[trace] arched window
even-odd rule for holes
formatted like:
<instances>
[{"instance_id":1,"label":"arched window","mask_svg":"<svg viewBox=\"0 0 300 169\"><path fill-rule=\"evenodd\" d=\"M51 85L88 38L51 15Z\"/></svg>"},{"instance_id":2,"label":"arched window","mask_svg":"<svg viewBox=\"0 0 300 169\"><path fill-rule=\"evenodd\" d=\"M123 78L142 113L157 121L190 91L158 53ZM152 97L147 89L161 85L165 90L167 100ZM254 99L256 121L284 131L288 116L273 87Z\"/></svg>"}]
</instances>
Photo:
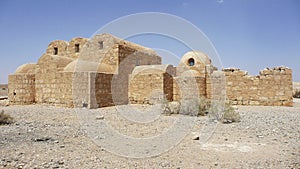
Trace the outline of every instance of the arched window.
<instances>
[{"instance_id":1,"label":"arched window","mask_svg":"<svg viewBox=\"0 0 300 169\"><path fill-rule=\"evenodd\" d=\"M188 65L190 66L194 66L195 62L193 58L190 58L188 61Z\"/></svg>"}]
</instances>

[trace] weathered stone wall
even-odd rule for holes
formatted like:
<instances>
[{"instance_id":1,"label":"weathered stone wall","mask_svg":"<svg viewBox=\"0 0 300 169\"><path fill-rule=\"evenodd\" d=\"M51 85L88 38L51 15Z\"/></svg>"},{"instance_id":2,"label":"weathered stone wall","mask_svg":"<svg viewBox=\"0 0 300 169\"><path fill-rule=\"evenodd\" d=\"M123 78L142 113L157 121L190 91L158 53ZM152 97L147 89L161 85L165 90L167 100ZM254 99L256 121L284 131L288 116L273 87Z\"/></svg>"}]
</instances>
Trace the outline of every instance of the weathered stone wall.
<instances>
[{"instance_id":1,"label":"weathered stone wall","mask_svg":"<svg viewBox=\"0 0 300 169\"><path fill-rule=\"evenodd\" d=\"M36 75L35 88L36 94L35 101L40 104L44 103L51 104L59 104L60 100L56 99L57 94L58 86L61 82L56 79L61 79L61 74L60 76L59 72L62 71L65 66L73 60L71 59L66 57L53 55L45 54L40 58L38 62L38 66L36 69Z\"/></svg>"},{"instance_id":2,"label":"weathered stone wall","mask_svg":"<svg viewBox=\"0 0 300 169\"><path fill-rule=\"evenodd\" d=\"M129 99L130 103L135 104L135 103L142 104L150 104L153 99L158 99L163 97L164 93L164 73L144 74L142 73L130 78L129 91Z\"/></svg>"},{"instance_id":3,"label":"weathered stone wall","mask_svg":"<svg viewBox=\"0 0 300 169\"><path fill-rule=\"evenodd\" d=\"M265 69L261 71L259 76L249 76L246 71L241 71L238 69L224 69L223 71L226 77L226 93L228 98L233 104L238 105L253 105L276 106L293 106L292 91L292 70L288 68L282 67L279 67L271 69Z\"/></svg>"},{"instance_id":4,"label":"weathered stone wall","mask_svg":"<svg viewBox=\"0 0 300 169\"><path fill-rule=\"evenodd\" d=\"M7 97L8 95L8 85L6 84L0 84L0 97L4 97L3 96Z\"/></svg>"},{"instance_id":5,"label":"weathered stone wall","mask_svg":"<svg viewBox=\"0 0 300 169\"><path fill-rule=\"evenodd\" d=\"M175 68L171 65L146 65L142 66L137 66L129 77L129 83L128 92L129 102L135 104L133 103L146 104L152 104L161 102L165 99L172 101L173 99L173 77L175 73Z\"/></svg>"},{"instance_id":6,"label":"weathered stone wall","mask_svg":"<svg viewBox=\"0 0 300 169\"><path fill-rule=\"evenodd\" d=\"M9 93L8 93L10 104L15 105L13 104L20 105L27 104L31 104L35 102L35 75L33 74L15 74L13 75L9 75L8 80L8 87Z\"/></svg>"},{"instance_id":7,"label":"weathered stone wall","mask_svg":"<svg viewBox=\"0 0 300 169\"><path fill-rule=\"evenodd\" d=\"M98 107L102 107L113 106L114 104L113 98L112 95L111 86L113 75L114 74L111 74L97 73L96 77L95 86L95 95Z\"/></svg>"},{"instance_id":8,"label":"weathered stone wall","mask_svg":"<svg viewBox=\"0 0 300 169\"><path fill-rule=\"evenodd\" d=\"M71 72L59 72L55 74L55 81L53 85L52 83L51 90L50 88L54 101L53 99L53 104L65 107L74 107L73 102L73 84L74 74Z\"/></svg>"},{"instance_id":9,"label":"weathered stone wall","mask_svg":"<svg viewBox=\"0 0 300 169\"><path fill-rule=\"evenodd\" d=\"M174 75L168 73L164 73L163 76L163 85L164 83L163 87L164 97L169 101L173 101L173 77Z\"/></svg>"},{"instance_id":10,"label":"weathered stone wall","mask_svg":"<svg viewBox=\"0 0 300 169\"><path fill-rule=\"evenodd\" d=\"M72 95L73 99L74 107L79 107L93 108L95 103L94 101L92 106L91 104L91 93L94 92L94 88L91 88L91 84L94 83L95 79L95 76L96 72L74 72L74 77L72 87L72 91L73 89Z\"/></svg>"},{"instance_id":11,"label":"weathered stone wall","mask_svg":"<svg viewBox=\"0 0 300 169\"><path fill-rule=\"evenodd\" d=\"M226 82L225 73L222 71L217 71L213 66L209 65L207 65L206 68L206 76L205 74L206 80L206 98L208 98L210 100L218 101L222 101L226 99Z\"/></svg>"},{"instance_id":12,"label":"weathered stone wall","mask_svg":"<svg viewBox=\"0 0 300 169\"><path fill-rule=\"evenodd\" d=\"M71 58L77 59L78 58L81 51L83 50L84 46L88 40L89 39L85 38L77 37L78 38L74 38L69 42L66 51L67 49L67 56Z\"/></svg>"},{"instance_id":13,"label":"weathered stone wall","mask_svg":"<svg viewBox=\"0 0 300 169\"><path fill-rule=\"evenodd\" d=\"M206 97L206 90L205 92L206 86L206 81L204 77L194 76L177 76L179 77L175 77L173 81L173 100L175 101L179 101L183 99L194 99L200 97Z\"/></svg>"},{"instance_id":14,"label":"weathered stone wall","mask_svg":"<svg viewBox=\"0 0 300 169\"><path fill-rule=\"evenodd\" d=\"M137 50L127 46L123 45L119 45L119 53L118 70L118 74L113 76L112 92L115 105L116 104L128 104L128 98L129 74L131 74L133 70L136 66L143 65L152 65L161 64L161 58L154 53L146 51L140 50L142 51L137 51Z\"/></svg>"},{"instance_id":15,"label":"weathered stone wall","mask_svg":"<svg viewBox=\"0 0 300 169\"><path fill-rule=\"evenodd\" d=\"M46 50L46 54L55 55L63 56L67 56L67 48L69 44L68 42L61 40L56 40L52 42L48 45L48 46Z\"/></svg>"}]
</instances>

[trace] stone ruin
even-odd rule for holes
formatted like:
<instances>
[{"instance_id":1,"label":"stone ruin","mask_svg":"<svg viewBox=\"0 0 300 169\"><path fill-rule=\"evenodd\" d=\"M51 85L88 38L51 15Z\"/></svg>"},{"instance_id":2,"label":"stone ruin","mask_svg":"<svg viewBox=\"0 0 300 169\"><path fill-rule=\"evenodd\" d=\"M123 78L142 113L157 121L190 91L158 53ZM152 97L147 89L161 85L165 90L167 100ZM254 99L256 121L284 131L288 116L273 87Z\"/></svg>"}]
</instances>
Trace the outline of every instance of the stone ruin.
<instances>
[{"instance_id":1,"label":"stone ruin","mask_svg":"<svg viewBox=\"0 0 300 169\"><path fill-rule=\"evenodd\" d=\"M58 40L51 42L46 51L41 57L36 64L26 64L19 67L14 74L9 75L8 84L9 91L8 96L11 105L35 104L46 104L57 105L65 107L80 107L95 108L125 104L151 104L162 101L164 99L171 101L178 101L189 98L191 93L195 93L200 96L210 99L220 98L223 94L233 105L253 105L276 106L293 106L293 101L292 70L285 67L278 67L270 69L265 69L261 71L259 76L251 76L246 72L234 68L224 69L219 71L213 66L209 57L204 53L197 51L192 51L185 54L177 67L170 65L162 65L160 56L158 56L154 50L120 39L109 34L95 35L92 39L80 38L74 38L69 42Z\"/></svg>"},{"instance_id":2,"label":"stone ruin","mask_svg":"<svg viewBox=\"0 0 300 169\"><path fill-rule=\"evenodd\" d=\"M0 84L0 99L5 98L8 96L8 85L6 84Z\"/></svg>"}]
</instances>

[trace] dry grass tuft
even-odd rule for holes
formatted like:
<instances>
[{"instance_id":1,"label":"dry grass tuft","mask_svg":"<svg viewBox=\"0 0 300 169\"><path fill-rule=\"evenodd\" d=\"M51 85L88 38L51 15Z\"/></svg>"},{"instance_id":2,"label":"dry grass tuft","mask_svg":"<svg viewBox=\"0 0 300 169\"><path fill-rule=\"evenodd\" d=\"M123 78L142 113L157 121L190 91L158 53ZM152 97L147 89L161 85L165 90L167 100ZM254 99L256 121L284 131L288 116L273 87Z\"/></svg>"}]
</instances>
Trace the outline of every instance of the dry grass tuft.
<instances>
[{"instance_id":1,"label":"dry grass tuft","mask_svg":"<svg viewBox=\"0 0 300 169\"><path fill-rule=\"evenodd\" d=\"M293 95L294 98L300 98L300 90L298 90L294 92Z\"/></svg>"},{"instance_id":2,"label":"dry grass tuft","mask_svg":"<svg viewBox=\"0 0 300 169\"><path fill-rule=\"evenodd\" d=\"M4 125L13 123L13 118L11 116L4 113L4 110L2 110L0 114L0 125Z\"/></svg>"},{"instance_id":3,"label":"dry grass tuft","mask_svg":"<svg viewBox=\"0 0 300 169\"><path fill-rule=\"evenodd\" d=\"M240 114L237 112L235 110L229 103L217 103L219 102L213 104L207 99L203 97L202 97L198 99L188 100L183 100L180 102L169 102L165 100L162 104L163 106L163 114L167 115L176 114L181 114L193 116L202 116L209 115L211 119L212 118L223 122L224 123L240 122L241 118Z\"/></svg>"},{"instance_id":4,"label":"dry grass tuft","mask_svg":"<svg viewBox=\"0 0 300 169\"><path fill-rule=\"evenodd\" d=\"M239 122L241 121L241 117L239 113L235 111L235 109L229 104L225 104L225 110L223 115L221 119L222 122L225 123Z\"/></svg>"}]
</instances>

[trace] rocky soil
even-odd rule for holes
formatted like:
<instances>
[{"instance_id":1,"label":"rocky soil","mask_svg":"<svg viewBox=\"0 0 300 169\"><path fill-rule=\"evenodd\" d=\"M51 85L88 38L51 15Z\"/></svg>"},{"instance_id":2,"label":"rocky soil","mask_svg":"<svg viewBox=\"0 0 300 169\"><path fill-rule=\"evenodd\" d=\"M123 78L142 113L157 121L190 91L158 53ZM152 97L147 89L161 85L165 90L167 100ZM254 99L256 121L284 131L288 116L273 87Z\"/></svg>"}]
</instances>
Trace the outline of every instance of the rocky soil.
<instances>
[{"instance_id":1,"label":"rocky soil","mask_svg":"<svg viewBox=\"0 0 300 169\"><path fill-rule=\"evenodd\" d=\"M143 121L147 114L143 114L144 111L159 109L147 106L119 106L92 110L82 109L71 109L37 105L0 107L7 114L11 115L16 121L11 125L0 126L0 168L173 168L177 169L184 168L300 168L300 101L296 99L294 107L279 107L239 106L238 111L242 118L240 123L225 124L213 122L215 128L207 130L213 134L205 140L197 140L208 124L208 117L192 117L176 115L168 116L155 114L147 118L153 121ZM111 130L131 137L124 140L126 144L122 140L111 138L103 132L104 122L110 125ZM144 152L143 143L148 138L154 138L149 144L153 144L152 148ZM179 143L175 138L179 136L181 131L188 133ZM155 137L166 134L169 141L162 137L160 142ZM132 138L137 138L137 142L130 146L131 142L126 142ZM131 117L133 110L139 110L139 114ZM106 147L110 144L113 148ZM129 120L135 117L135 121ZM130 112L124 115L123 112Z\"/></svg>"}]
</instances>

